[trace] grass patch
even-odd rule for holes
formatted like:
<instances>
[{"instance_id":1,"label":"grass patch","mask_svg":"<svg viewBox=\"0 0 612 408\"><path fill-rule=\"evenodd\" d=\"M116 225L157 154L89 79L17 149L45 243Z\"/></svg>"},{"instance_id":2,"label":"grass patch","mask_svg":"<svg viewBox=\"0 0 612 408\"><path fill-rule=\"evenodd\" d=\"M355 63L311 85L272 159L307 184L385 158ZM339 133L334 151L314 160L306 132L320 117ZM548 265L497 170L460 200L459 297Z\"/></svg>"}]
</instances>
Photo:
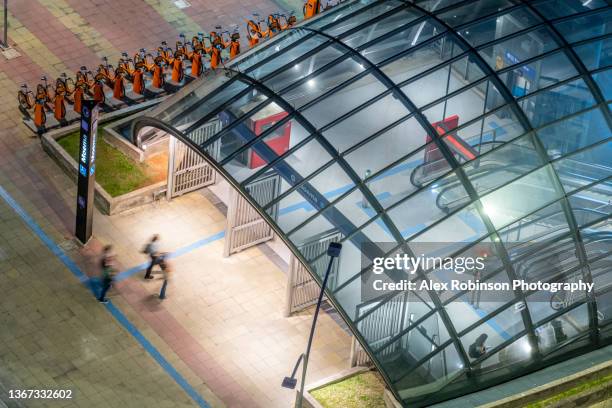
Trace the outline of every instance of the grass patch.
<instances>
[{"instance_id":1,"label":"grass patch","mask_svg":"<svg viewBox=\"0 0 612 408\"><path fill-rule=\"evenodd\" d=\"M580 384L575 387L549 398L544 400L529 404L526 408L542 408L554 403L571 397L593 388L609 383L609 386L612 387L612 374L602 377Z\"/></svg>"},{"instance_id":2,"label":"grass patch","mask_svg":"<svg viewBox=\"0 0 612 408\"><path fill-rule=\"evenodd\" d=\"M314 398L325 408L380 408L385 406L383 397L384 389L384 383L374 371L368 371L351 377L342 381L324 387L311 392Z\"/></svg>"},{"instance_id":3,"label":"grass patch","mask_svg":"<svg viewBox=\"0 0 612 408\"><path fill-rule=\"evenodd\" d=\"M96 180L111 196L115 197L124 194L153 183L154 181L147 174L147 165L133 161L117 149L110 145L100 136L97 141L96 162ZM79 131L69 134L57 140L58 144L73 158L78 162L79 144L80 138Z\"/></svg>"}]
</instances>

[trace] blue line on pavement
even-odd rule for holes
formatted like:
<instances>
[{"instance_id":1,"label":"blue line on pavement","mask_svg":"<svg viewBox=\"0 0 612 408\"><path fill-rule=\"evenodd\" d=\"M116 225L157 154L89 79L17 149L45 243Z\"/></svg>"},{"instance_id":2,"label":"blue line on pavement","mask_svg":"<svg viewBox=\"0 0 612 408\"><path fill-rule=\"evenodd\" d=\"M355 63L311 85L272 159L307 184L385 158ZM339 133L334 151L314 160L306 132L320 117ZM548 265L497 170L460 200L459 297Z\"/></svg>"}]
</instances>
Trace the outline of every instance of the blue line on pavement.
<instances>
[{"instance_id":1,"label":"blue line on pavement","mask_svg":"<svg viewBox=\"0 0 612 408\"><path fill-rule=\"evenodd\" d=\"M208 404L158 351L126 317L126 316L110 302L104 306L111 314L140 344L149 354L201 408L211 408ZM82 283L87 284L89 279L80 269L65 253L40 227L18 203L13 198L1 185L0 187L0 195L9 206L13 209L54 255L56 255L77 279ZM95 294L95 288L90 285L89 288Z\"/></svg>"},{"instance_id":2,"label":"blue line on pavement","mask_svg":"<svg viewBox=\"0 0 612 408\"><path fill-rule=\"evenodd\" d=\"M170 258L174 258L183 255L208 244L218 240L224 237L226 231L221 231L211 236L204 238L186 246L178 249L167 256ZM115 276L115 281L119 282L126 279L131 276L147 268L148 263L143 263L141 264L126 270L119 273Z\"/></svg>"}]
</instances>

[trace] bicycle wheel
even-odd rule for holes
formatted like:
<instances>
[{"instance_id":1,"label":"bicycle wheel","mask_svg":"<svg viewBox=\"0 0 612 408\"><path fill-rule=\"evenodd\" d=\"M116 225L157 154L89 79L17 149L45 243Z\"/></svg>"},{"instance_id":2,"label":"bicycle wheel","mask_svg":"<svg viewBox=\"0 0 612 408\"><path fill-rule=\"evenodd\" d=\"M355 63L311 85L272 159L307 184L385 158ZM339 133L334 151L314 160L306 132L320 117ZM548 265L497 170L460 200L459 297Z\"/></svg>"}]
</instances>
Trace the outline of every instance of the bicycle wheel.
<instances>
[{"instance_id":1,"label":"bicycle wheel","mask_svg":"<svg viewBox=\"0 0 612 408\"><path fill-rule=\"evenodd\" d=\"M18 99L19 105L22 109L27 110L31 108L33 104L28 103L30 102L28 96L24 91L20 90L18 92Z\"/></svg>"}]
</instances>

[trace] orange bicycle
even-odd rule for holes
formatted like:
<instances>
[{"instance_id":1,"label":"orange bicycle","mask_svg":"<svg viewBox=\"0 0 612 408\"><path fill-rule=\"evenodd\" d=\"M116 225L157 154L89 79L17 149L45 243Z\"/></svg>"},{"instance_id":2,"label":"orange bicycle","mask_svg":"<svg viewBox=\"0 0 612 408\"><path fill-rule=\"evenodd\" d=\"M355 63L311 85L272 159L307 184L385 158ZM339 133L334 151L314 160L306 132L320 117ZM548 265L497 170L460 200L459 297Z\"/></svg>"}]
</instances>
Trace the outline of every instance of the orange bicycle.
<instances>
[{"instance_id":1,"label":"orange bicycle","mask_svg":"<svg viewBox=\"0 0 612 408\"><path fill-rule=\"evenodd\" d=\"M229 53L230 59L231 59L235 57L240 54L241 50L240 45L240 35L236 28L236 30L231 34L230 39Z\"/></svg>"},{"instance_id":2,"label":"orange bicycle","mask_svg":"<svg viewBox=\"0 0 612 408\"><path fill-rule=\"evenodd\" d=\"M246 20L247 24L247 39L249 40L249 44L251 48L258 44L260 40L264 39L268 35L268 31L263 31L261 27L263 20L259 19L259 14L255 13L253 15L257 21L256 23L253 19Z\"/></svg>"},{"instance_id":3,"label":"orange bicycle","mask_svg":"<svg viewBox=\"0 0 612 408\"><path fill-rule=\"evenodd\" d=\"M200 76L202 74L203 70L203 63L202 59L203 57L202 53L206 51L203 50L198 48L193 52L190 59L191 63L191 76L196 78Z\"/></svg>"},{"instance_id":4,"label":"orange bicycle","mask_svg":"<svg viewBox=\"0 0 612 408\"><path fill-rule=\"evenodd\" d=\"M177 50L174 55L172 65L171 64L172 70L171 77L173 82L179 83L183 80L184 76L183 61L184 56L181 51Z\"/></svg>"},{"instance_id":5,"label":"orange bicycle","mask_svg":"<svg viewBox=\"0 0 612 408\"><path fill-rule=\"evenodd\" d=\"M271 38L282 31L282 28L280 20L280 14L276 13L275 14L271 14L267 16L268 36Z\"/></svg>"},{"instance_id":6,"label":"orange bicycle","mask_svg":"<svg viewBox=\"0 0 612 408\"><path fill-rule=\"evenodd\" d=\"M164 62L163 58L156 58L155 63L153 70L152 87L158 89L162 88L165 82L164 69L165 62Z\"/></svg>"},{"instance_id":7,"label":"orange bicycle","mask_svg":"<svg viewBox=\"0 0 612 408\"><path fill-rule=\"evenodd\" d=\"M18 100L20 109L25 113L34 107L36 100L34 93L28 88L27 84L21 84L21 88L18 92Z\"/></svg>"},{"instance_id":8,"label":"orange bicycle","mask_svg":"<svg viewBox=\"0 0 612 408\"><path fill-rule=\"evenodd\" d=\"M155 57L149 53L143 48L141 48L138 53L135 54L133 58L134 66L138 66L139 62L141 64L141 68L148 72L152 72L155 64Z\"/></svg>"},{"instance_id":9,"label":"orange bicycle","mask_svg":"<svg viewBox=\"0 0 612 408\"><path fill-rule=\"evenodd\" d=\"M144 94L145 84L144 74L144 70L146 70L145 66L143 62L138 62L135 66L135 70L132 77L132 91L137 94L142 95Z\"/></svg>"},{"instance_id":10,"label":"orange bicycle","mask_svg":"<svg viewBox=\"0 0 612 408\"><path fill-rule=\"evenodd\" d=\"M285 30L292 27L297 23L297 19L293 11L290 11L288 16L285 14L279 13L281 14L277 14L277 18L280 24L281 30Z\"/></svg>"},{"instance_id":11,"label":"orange bicycle","mask_svg":"<svg viewBox=\"0 0 612 408\"><path fill-rule=\"evenodd\" d=\"M76 89L76 85L73 79L69 77L67 77L66 73L62 73L56 80L55 91L56 94L61 93L63 94L65 98L68 102L73 103L73 95Z\"/></svg>"},{"instance_id":12,"label":"orange bicycle","mask_svg":"<svg viewBox=\"0 0 612 408\"><path fill-rule=\"evenodd\" d=\"M304 19L309 19L320 13L322 8L322 4L321 4L320 0L307 0L303 7L303 11Z\"/></svg>"},{"instance_id":13,"label":"orange bicycle","mask_svg":"<svg viewBox=\"0 0 612 408\"><path fill-rule=\"evenodd\" d=\"M47 108L46 103L46 99L43 97L39 98L38 96L35 101L34 110L34 116L33 121L39 132L42 132L46 123L46 112Z\"/></svg>"}]
</instances>

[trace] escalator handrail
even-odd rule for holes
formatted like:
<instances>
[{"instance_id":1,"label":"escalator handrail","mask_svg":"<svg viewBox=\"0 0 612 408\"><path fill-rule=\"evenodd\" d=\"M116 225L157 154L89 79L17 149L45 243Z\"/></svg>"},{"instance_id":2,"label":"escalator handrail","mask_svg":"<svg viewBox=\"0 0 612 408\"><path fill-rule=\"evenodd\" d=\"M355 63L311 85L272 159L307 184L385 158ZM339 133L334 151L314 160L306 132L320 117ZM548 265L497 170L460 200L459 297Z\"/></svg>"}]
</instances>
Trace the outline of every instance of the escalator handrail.
<instances>
[{"instance_id":1,"label":"escalator handrail","mask_svg":"<svg viewBox=\"0 0 612 408\"><path fill-rule=\"evenodd\" d=\"M434 165L440 163L445 163L446 159L442 158L431 162L427 162L421 163L414 168L410 176L410 180L414 187L418 188L422 187L424 183L415 181L416 173L417 175L419 169L427 165ZM480 144L480 146L489 145L496 145L494 144L502 145L508 143L504 141L487 141ZM478 155L482 154L482 148ZM473 160L479 160L477 158ZM477 145L473 147L477 147Z\"/></svg>"}]
</instances>

